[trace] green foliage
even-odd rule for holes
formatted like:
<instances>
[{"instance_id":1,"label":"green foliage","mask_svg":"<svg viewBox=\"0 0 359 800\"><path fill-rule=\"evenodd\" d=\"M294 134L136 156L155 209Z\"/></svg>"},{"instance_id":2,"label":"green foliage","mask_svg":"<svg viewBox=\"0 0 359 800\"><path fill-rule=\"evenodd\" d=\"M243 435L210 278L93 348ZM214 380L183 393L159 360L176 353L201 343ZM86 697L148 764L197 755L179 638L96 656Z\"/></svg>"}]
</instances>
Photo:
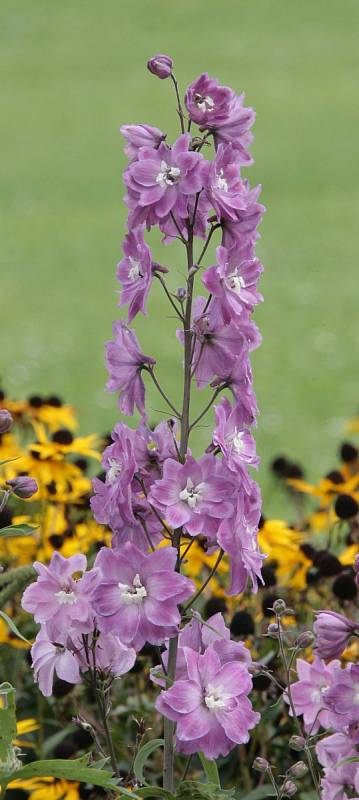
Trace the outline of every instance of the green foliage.
<instances>
[{"instance_id":1,"label":"green foliage","mask_svg":"<svg viewBox=\"0 0 359 800\"><path fill-rule=\"evenodd\" d=\"M153 739L146 743L139 751L136 756L134 763L133 770L136 777L139 783L145 783L145 781L143 773L143 769L146 761L150 754L160 747L164 746L164 739Z\"/></svg>"},{"instance_id":2,"label":"green foliage","mask_svg":"<svg viewBox=\"0 0 359 800\"><path fill-rule=\"evenodd\" d=\"M32 535L38 526L30 525L22 523L23 524L16 524L1 528L0 533L0 537L20 537Z\"/></svg>"},{"instance_id":3,"label":"green foliage","mask_svg":"<svg viewBox=\"0 0 359 800\"><path fill-rule=\"evenodd\" d=\"M201 751L199 757L207 778L209 782L211 782L218 787L220 787L220 783L217 765L215 761L207 759Z\"/></svg>"},{"instance_id":4,"label":"green foliage","mask_svg":"<svg viewBox=\"0 0 359 800\"><path fill-rule=\"evenodd\" d=\"M16 711L15 690L10 683L5 682L0 685L0 778L2 785L6 780L6 775L13 772L20 766L13 743L17 728L16 719Z\"/></svg>"},{"instance_id":5,"label":"green foliage","mask_svg":"<svg viewBox=\"0 0 359 800\"><path fill-rule=\"evenodd\" d=\"M6 623L12 632L21 640L30 645L31 644L21 633L14 622L4 611L0 610L0 616Z\"/></svg>"}]
</instances>

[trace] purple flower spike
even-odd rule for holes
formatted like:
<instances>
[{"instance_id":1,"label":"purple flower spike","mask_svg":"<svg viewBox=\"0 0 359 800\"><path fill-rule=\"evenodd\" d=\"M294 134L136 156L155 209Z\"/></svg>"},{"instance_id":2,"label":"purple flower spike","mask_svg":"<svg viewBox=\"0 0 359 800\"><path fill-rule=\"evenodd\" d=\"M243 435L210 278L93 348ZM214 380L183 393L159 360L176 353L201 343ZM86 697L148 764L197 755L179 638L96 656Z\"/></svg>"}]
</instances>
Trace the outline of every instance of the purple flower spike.
<instances>
[{"instance_id":1,"label":"purple flower spike","mask_svg":"<svg viewBox=\"0 0 359 800\"><path fill-rule=\"evenodd\" d=\"M137 228L127 234L123 244L124 258L118 265L117 272L117 279L122 283L123 289L121 295L120 306L128 305L128 321L131 322L140 310L146 316L146 303L152 282L153 270L150 248L147 245L144 240L142 228Z\"/></svg>"},{"instance_id":2,"label":"purple flower spike","mask_svg":"<svg viewBox=\"0 0 359 800\"><path fill-rule=\"evenodd\" d=\"M114 340L106 343L106 363L110 376L106 386L109 392L119 392L119 408L123 414L133 416L135 405L143 417L146 417L144 402L145 396L145 387L141 375L141 370L148 365L152 365L156 363L154 359L145 355L140 351L136 335L122 320L114 322L113 327Z\"/></svg>"},{"instance_id":3,"label":"purple flower spike","mask_svg":"<svg viewBox=\"0 0 359 800\"><path fill-rule=\"evenodd\" d=\"M172 72L173 62L172 58L166 55L162 54L158 54L153 57L147 62L147 67L149 71L157 77L161 79L169 78Z\"/></svg>"},{"instance_id":4,"label":"purple flower spike","mask_svg":"<svg viewBox=\"0 0 359 800\"><path fill-rule=\"evenodd\" d=\"M31 649L32 663L35 675L35 679L39 686L40 690L45 697L51 696L52 692L53 682L55 674L61 679L69 683L75 684L81 682L80 665L65 631L56 634L56 640L49 636L44 626L37 636L34 644Z\"/></svg>"},{"instance_id":5,"label":"purple flower spike","mask_svg":"<svg viewBox=\"0 0 359 800\"><path fill-rule=\"evenodd\" d=\"M188 598L194 589L193 583L186 577L175 572L177 553L176 548L168 547L146 554L130 543L126 543L119 554L108 548L102 548L96 559L95 565L101 573L96 592L94 604L98 617L98 626L104 632L117 634L125 644L140 650L147 641L153 644L162 644L167 637L176 635L180 618L178 604Z\"/></svg>"},{"instance_id":6,"label":"purple flower spike","mask_svg":"<svg viewBox=\"0 0 359 800\"><path fill-rule=\"evenodd\" d=\"M25 610L34 615L35 621L42 624L46 622L48 629L69 630L71 626L82 632L89 632L93 627L93 620L92 599L98 578L97 571L85 572L87 563L86 556L81 554L74 555L69 558L65 558L59 553L55 551L48 566L35 562L34 567L39 576L36 582L27 587L22 598L22 606Z\"/></svg>"},{"instance_id":7,"label":"purple flower spike","mask_svg":"<svg viewBox=\"0 0 359 800\"><path fill-rule=\"evenodd\" d=\"M128 190L125 199L130 210L130 225L139 225L145 221L150 226L164 220L171 213L182 218L187 216L187 206L189 199L202 189L204 182L205 162L201 154L189 150L191 139L190 134L182 134L171 148L162 142L157 150L146 148L139 149L138 160L130 164L123 177Z\"/></svg>"},{"instance_id":8,"label":"purple flower spike","mask_svg":"<svg viewBox=\"0 0 359 800\"><path fill-rule=\"evenodd\" d=\"M184 465L173 459L167 459L163 466L163 478L155 482L150 491L149 500L165 518L168 523L174 528L183 526L190 535L196 535L202 533L210 539L214 539L222 519L232 516L235 502L233 476L226 466L212 454L206 454L197 462L192 456L188 456Z\"/></svg>"},{"instance_id":9,"label":"purple flower spike","mask_svg":"<svg viewBox=\"0 0 359 800\"><path fill-rule=\"evenodd\" d=\"M235 745L249 741L249 730L259 722L260 715L254 711L247 696L252 686L251 678L245 665L238 662L230 662L222 665L218 655L210 645L202 656L186 646L184 650L189 680L177 680L169 690L162 691L156 703L157 709L166 717L177 723L176 736L180 751L189 754L202 751L207 758L214 759L221 755L226 756Z\"/></svg>"},{"instance_id":10,"label":"purple flower spike","mask_svg":"<svg viewBox=\"0 0 359 800\"><path fill-rule=\"evenodd\" d=\"M319 656L325 660L329 660L340 657L347 646L351 636L359 632L359 623L347 618L339 613L330 610L316 611L316 617L313 629L316 636L316 643L315 648Z\"/></svg>"}]
</instances>

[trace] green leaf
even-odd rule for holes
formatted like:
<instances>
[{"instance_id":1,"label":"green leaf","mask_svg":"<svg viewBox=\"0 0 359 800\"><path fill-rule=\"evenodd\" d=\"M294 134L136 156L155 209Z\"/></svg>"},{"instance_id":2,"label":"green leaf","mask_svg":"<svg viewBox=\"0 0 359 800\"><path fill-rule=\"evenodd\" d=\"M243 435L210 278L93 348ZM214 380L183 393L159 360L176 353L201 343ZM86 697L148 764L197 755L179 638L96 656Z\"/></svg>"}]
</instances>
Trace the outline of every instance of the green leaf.
<instances>
[{"instance_id":1,"label":"green leaf","mask_svg":"<svg viewBox=\"0 0 359 800\"><path fill-rule=\"evenodd\" d=\"M220 782L218 770L216 762L212 760L207 759L202 752L198 753L200 760L208 781L214 784L220 788Z\"/></svg>"},{"instance_id":2,"label":"green leaf","mask_svg":"<svg viewBox=\"0 0 359 800\"><path fill-rule=\"evenodd\" d=\"M263 784L265 785L259 786L240 799L243 800L260 800L268 796L276 796L276 793L272 784Z\"/></svg>"},{"instance_id":3,"label":"green leaf","mask_svg":"<svg viewBox=\"0 0 359 800\"><path fill-rule=\"evenodd\" d=\"M136 756L134 763L133 770L135 775L137 779L140 783L145 783L143 772L144 765L150 754L160 747L164 745L164 739L153 739L146 743L139 751Z\"/></svg>"},{"instance_id":4,"label":"green leaf","mask_svg":"<svg viewBox=\"0 0 359 800\"><path fill-rule=\"evenodd\" d=\"M38 527L39 526L32 526L22 523L23 524L18 524L5 527L0 529L0 537L4 536L11 537L27 536L33 534Z\"/></svg>"},{"instance_id":5,"label":"green leaf","mask_svg":"<svg viewBox=\"0 0 359 800\"><path fill-rule=\"evenodd\" d=\"M170 792L166 790L161 787L153 786L146 786L136 789L136 793L142 798L146 798L150 797L152 798L163 797L168 799L166 800L175 800L175 797ZM133 793L131 796L133 797Z\"/></svg>"},{"instance_id":6,"label":"green leaf","mask_svg":"<svg viewBox=\"0 0 359 800\"><path fill-rule=\"evenodd\" d=\"M29 645L31 645L31 642L30 642L22 635L13 621L4 611L0 610L0 616L6 623L10 629L16 636L16 637L20 639Z\"/></svg>"},{"instance_id":7,"label":"green leaf","mask_svg":"<svg viewBox=\"0 0 359 800\"><path fill-rule=\"evenodd\" d=\"M23 780L36 777L53 777L92 784L112 791L117 790L123 794L136 800L136 794L128 791L118 786L118 782L109 771L96 768L88 765L89 757L90 756L86 755L78 759L56 759L36 761L29 764L2 778L2 785L7 784L11 781L17 779Z\"/></svg>"},{"instance_id":8,"label":"green leaf","mask_svg":"<svg viewBox=\"0 0 359 800\"><path fill-rule=\"evenodd\" d=\"M5 459L0 461L0 467L6 464L14 461L19 459L21 457L12 457L14 458Z\"/></svg>"}]
</instances>

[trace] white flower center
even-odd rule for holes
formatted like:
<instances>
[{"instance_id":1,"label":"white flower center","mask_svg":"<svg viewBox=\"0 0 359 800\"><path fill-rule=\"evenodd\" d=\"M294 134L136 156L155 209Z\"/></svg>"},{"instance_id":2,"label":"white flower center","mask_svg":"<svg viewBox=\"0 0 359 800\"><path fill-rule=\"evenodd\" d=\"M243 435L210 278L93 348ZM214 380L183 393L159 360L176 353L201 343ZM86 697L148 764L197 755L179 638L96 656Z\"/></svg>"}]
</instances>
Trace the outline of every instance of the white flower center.
<instances>
[{"instance_id":1,"label":"white flower center","mask_svg":"<svg viewBox=\"0 0 359 800\"><path fill-rule=\"evenodd\" d=\"M224 708L229 697L229 695L223 691L223 686L213 687L210 683L207 688L204 700L207 707L210 711L214 711L218 709Z\"/></svg>"},{"instance_id":2,"label":"white flower center","mask_svg":"<svg viewBox=\"0 0 359 800\"><path fill-rule=\"evenodd\" d=\"M245 287L245 282L242 276L238 274L236 270L227 276L227 283L228 287L239 295L241 294L241 290Z\"/></svg>"},{"instance_id":3,"label":"white flower center","mask_svg":"<svg viewBox=\"0 0 359 800\"><path fill-rule=\"evenodd\" d=\"M324 692L328 689L328 685L324 685L321 687L317 687L312 691L310 695L312 702L317 704L322 702L322 696Z\"/></svg>"},{"instance_id":4,"label":"white flower center","mask_svg":"<svg viewBox=\"0 0 359 800\"><path fill-rule=\"evenodd\" d=\"M128 273L128 278L132 281L136 281L139 277L143 277L140 270L140 262L135 260L131 257L129 257L129 262L130 260L131 267Z\"/></svg>"},{"instance_id":5,"label":"white flower center","mask_svg":"<svg viewBox=\"0 0 359 800\"><path fill-rule=\"evenodd\" d=\"M122 464L119 460L114 458L110 458L109 460L109 464L110 466L107 472L108 482L112 484L116 481L121 472L122 468Z\"/></svg>"},{"instance_id":6,"label":"white flower center","mask_svg":"<svg viewBox=\"0 0 359 800\"><path fill-rule=\"evenodd\" d=\"M359 705L359 688L358 685L354 694L354 705Z\"/></svg>"},{"instance_id":7,"label":"white flower center","mask_svg":"<svg viewBox=\"0 0 359 800\"><path fill-rule=\"evenodd\" d=\"M215 104L213 98L210 96L202 96L198 94L195 97L195 102L198 108L202 111L212 112L214 110Z\"/></svg>"},{"instance_id":8,"label":"white flower center","mask_svg":"<svg viewBox=\"0 0 359 800\"><path fill-rule=\"evenodd\" d=\"M231 438L232 445L234 449L237 453L242 453L245 447L245 444L243 440L244 438L244 431L238 431L236 428L235 431Z\"/></svg>"},{"instance_id":9,"label":"white flower center","mask_svg":"<svg viewBox=\"0 0 359 800\"><path fill-rule=\"evenodd\" d=\"M224 176L224 173L222 168L217 176L217 185L216 183L217 188L225 192L228 192L228 184Z\"/></svg>"},{"instance_id":10,"label":"white flower center","mask_svg":"<svg viewBox=\"0 0 359 800\"><path fill-rule=\"evenodd\" d=\"M136 574L133 580L132 586L125 585L127 584L118 583L119 588L121 591L121 598L124 604L128 605L133 604L138 605L142 603L147 594L146 588L142 586L139 574Z\"/></svg>"},{"instance_id":11,"label":"white flower center","mask_svg":"<svg viewBox=\"0 0 359 800\"><path fill-rule=\"evenodd\" d=\"M77 598L75 594L72 590L67 589L63 589L55 593L56 598L61 605L72 605L77 602Z\"/></svg>"},{"instance_id":12,"label":"white flower center","mask_svg":"<svg viewBox=\"0 0 359 800\"><path fill-rule=\"evenodd\" d=\"M162 188L166 188L166 186L172 186L178 182L181 176L180 170L178 167L170 166L164 161L161 161L161 170L156 177L156 181Z\"/></svg>"},{"instance_id":13,"label":"white flower center","mask_svg":"<svg viewBox=\"0 0 359 800\"><path fill-rule=\"evenodd\" d=\"M200 483L195 487L190 477L187 480L186 487L180 492L179 497L180 499L188 504L191 509L194 509L201 500L202 498L202 493L205 487L205 483Z\"/></svg>"}]
</instances>

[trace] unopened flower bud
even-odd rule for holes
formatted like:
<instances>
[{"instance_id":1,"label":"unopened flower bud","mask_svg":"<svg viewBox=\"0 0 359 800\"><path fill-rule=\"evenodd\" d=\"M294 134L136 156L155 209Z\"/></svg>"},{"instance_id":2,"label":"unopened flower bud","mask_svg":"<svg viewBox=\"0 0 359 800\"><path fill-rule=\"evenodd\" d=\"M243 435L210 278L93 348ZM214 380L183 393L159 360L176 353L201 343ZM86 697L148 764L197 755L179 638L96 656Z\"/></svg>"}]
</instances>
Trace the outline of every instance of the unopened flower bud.
<instances>
[{"instance_id":1,"label":"unopened flower bud","mask_svg":"<svg viewBox=\"0 0 359 800\"><path fill-rule=\"evenodd\" d=\"M299 761L296 763L289 769L288 774L294 777L295 778L301 778L308 773L308 768L306 764L302 761Z\"/></svg>"},{"instance_id":2,"label":"unopened flower bud","mask_svg":"<svg viewBox=\"0 0 359 800\"><path fill-rule=\"evenodd\" d=\"M286 780L283 784L282 789L282 796L284 796L291 797L295 795L298 789L298 788L294 782L290 780Z\"/></svg>"},{"instance_id":3,"label":"unopened flower bud","mask_svg":"<svg viewBox=\"0 0 359 800\"><path fill-rule=\"evenodd\" d=\"M162 54L158 54L153 57L147 62L147 67L149 71L160 79L164 79L170 77L171 73L172 73L173 61L169 56Z\"/></svg>"},{"instance_id":4,"label":"unopened flower bud","mask_svg":"<svg viewBox=\"0 0 359 800\"><path fill-rule=\"evenodd\" d=\"M267 635L273 638L277 638L279 633L278 623L272 623L268 625L267 631Z\"/></svg>"},{"instance_id":5,"label":"unopened flower bud","mask_svg":"<svg viewBox=\"0 0 359 800\"><path fill-rule=\"evenodd\" d=\"M296 735L294 735L290 738L289 742L289 746L291 749L299 752L305 749L306 743L304 737Z\"/></svg>"},{"instance_id":6,"label":"unopened flower bud","mask_svg":"<svg viewBox=\"0 0 359 800\"><path fill-rule=\"evenodd\" d=\"M303 631L298 637L296 641L296 646L302 649L309 647L312 645L315 639L315 635L310 631Z\"/></svg>"},{"instance_id":7,"label":"unopened flower bud","mask_svg":"<svg viewBox=\"0 0 359 800\"><path fill-rule=\"evenodd\" d=\"M10 412L6 409L1 409L0 412L0 435L7 433L10 429L13 423L13 418Z\"/></svg>"},{"instance_id":8,"label":"unopened flower bud","mask_svg":"<svg viewBox=\"0 0 359 800\"><path fill-rule=\"evenodd\" d=\"M273 610L275 614L279 616L285 613L287 609L285 601L282 599L278 599L274 601L273 606Z\"/></svg>"},{"instance_id":9,"label":"unopened flower bud","mask_svg":"<svg viewBox=\"0 0 359 800\"><path fill-rule=\"evenodd\" d=\"M38 490L38 486L36 480L30 477L26 476L19 476L6 482L9 487L11 487L11 490L14 495L22 499L27 499L34 495Z\"/></svg>"},{"instance_id":10,"label":"unopened flower bud","mask_svg":"<svg viewBox=\"0 0 359 800\"><path fill-rule=\"evenodd\" d=\"M176 297L181 303L185 301L187 296L187 292L185 288L181 287L179 287L176 291Z\"/></svg>"},{"instance_id":11,"label":"unopened flower bud","mask_svg":"<svg viewBox=\"0 0 359 800\"><path fill-rule=\"evenodd\" d=\"M260 757L256 757L253 763L253 769L263 773L267 771L268 770L270 766L268 761L264 758Z\"/></svg>"},{"instance_id":12,"label":"unopened flower bud","mask_svg":"<svg viewBox=\"0 0 359 800\"><path fill-rule=\"evenodd\" d=\"M259 674L267 671L265 667L259 663L255 662L251 662L248 666L248 672L252 675L257 675Z\"/></svg>"}]
</instances>

